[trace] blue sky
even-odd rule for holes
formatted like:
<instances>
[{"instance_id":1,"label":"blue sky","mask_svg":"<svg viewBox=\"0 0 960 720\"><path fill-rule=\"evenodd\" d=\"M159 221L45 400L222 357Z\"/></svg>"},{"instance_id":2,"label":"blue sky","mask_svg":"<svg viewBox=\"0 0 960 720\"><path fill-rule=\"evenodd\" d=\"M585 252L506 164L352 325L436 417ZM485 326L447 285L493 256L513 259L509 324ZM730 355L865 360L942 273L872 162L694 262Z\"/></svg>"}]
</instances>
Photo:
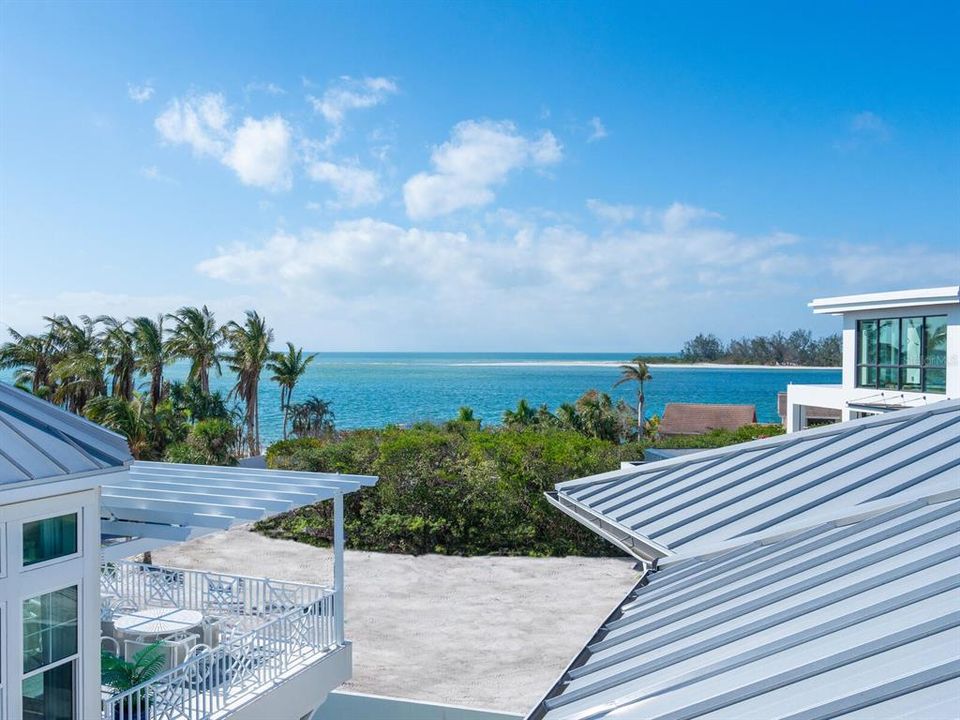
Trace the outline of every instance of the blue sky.
<instances>
[{"instance_id":1,"label":"blue sky","mask_svg":"<svg viewBox=\"0 0 960 720\"><path fill-rule=\"evenodd\" d=\"M45 313L150 314L188 304L209 304L225 320L250 307L265 313L281 338L318 350L671 350L700 330L728 337L806 326L820 333L836 330L834 319L812 317L805 303L815 296L957 283L960 278L960 70L960 6L955 3L527 3L123 4L6 2L0 10L0 324L36 331Z\"/></svg>"}]
</instances>

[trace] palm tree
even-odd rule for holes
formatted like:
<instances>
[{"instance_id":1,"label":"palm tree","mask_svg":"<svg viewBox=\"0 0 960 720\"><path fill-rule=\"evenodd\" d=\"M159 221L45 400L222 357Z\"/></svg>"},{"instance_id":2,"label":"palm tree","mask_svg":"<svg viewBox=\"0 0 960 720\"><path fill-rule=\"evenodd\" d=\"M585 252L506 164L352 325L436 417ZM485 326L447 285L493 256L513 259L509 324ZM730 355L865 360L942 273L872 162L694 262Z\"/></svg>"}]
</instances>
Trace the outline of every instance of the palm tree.
<instances>
[{"instance_id":1,"label":"palm tree","mask_svg":"<svg viewBox=\"0 0 960 720\"><path fill-rule=\"evenodd\" d=\"M7 328L11 339L0 347L0 369L15 369L15 384L29 388L34 395L45 395L49 393L51 380L50 375L55 359L53 342L50 334L36 335L22 335L12 328Z\"/></svg>"},{"instance_id":2,"label":"palm tree","mask_svg":"<svg viewBox=\"0 0 960 720\"><path fill-rule=\"evenodd\" d=\"M283 415L283 438L287 439L287 428L290 403L295 386L315 357L315 354L304 358L302 348L297 349L292 343L287 342L287 354L276 353L270 361L267 366L273 373L270 379L280 385L280 404Z\"/></svg>"},{"instance_id":3,"label":"palm tree","mask_svg":"<svg viewBox=\"0 0 960 720\"><path fill-rule=\"evenodd\" d=\"M135 459L153 459L155 430L153 418L148 407L137 394L129 401L117 395L92 398L85 406L84 415L89 419L127 438L131 453Z\"/></svg>"},{"instance_id":4,"label":"palm tree","mask_svg":"<svg viewBox=\"0 0 960 720\"><path fill-rule=\"evenodd\" d=\"M113 317L107 316L99 316L95 322L102 324L104 328L99 337L104 353L104 361L112 378L111 389L111 395L130 401L133 396L135 375L137 371L134 347L135 337L133 331L129 330L125 321L120 321Z\"/></svg>"},{"instance_id":5,"label":"palm tree","mask_svg":"<svg viewBox=\"0 0 960 720\"><path fill-rule=\"evenodd\" d=\"M155 411L162 398L163 390L163 377L164 367L170 359L170 346L164 342L163 315L158 315L156 321L146 317L140 317L133 319L136 356L136 369L150 377L150 392L151 406Z\"/></svg>"},{"instance_id":6,"label":"palm tree","mask_svg":"<svg viewBox=\"0 0 960 720\"><path fill-rule=\"evenodd\" d=\"M638 432L641 438L643 436L644 418L644 405L645 401L644 388L644 382L652 380L652 376L649 371L647 364L643 361L642 356L637 356L628 364L620 365L621 374L620 378L614 383L614 387L627 383L635 382L638 384L637 401L637 422Z\"/></svg>"},{"instance_id":7,"label":"palm tree","mask_svg":"<svg viewBox=\"0 0 960 720\"><path fill-rule=\"evenodd\" d=\"M254 311L247 311L244 325L231 321L226 328L225 335L231 347L232 353L229 358L230 367L237 375L237 382L231 394L242 400L245 406L245 422L247 430L246 444L251 455L259 455L260 451L258 396L260 374L273 355L269 347L274 338L273 330L268 327L264 318Z\"/></svg>"},{"instance_id":8,"label":"palm tree","mask_svg":"<svg viewBox=\"0 0 960 720\"><path fill-rule=\"evenodd\" d=\"M171 356L187 358L191 363L189 378L199 381L202 392L209 393L209 375L212 368L219 375L221 371L219 350L224 341L225 329L217 325L213 314L205 304L202 308L190 307L181 307L176 314L167 315L174 323L168 342L168 351Z\"/></svg>"},{"instance_id":9,"label":"palm tree","mask_svg":"<svg viewBox=\"0 0 960 720\"><path fill-rule=\"evenodd\" d=\"M538 413L531 407L525 399L520 399L515 410L506 410L503 414L503 423L509 427L526 427L534 424Z\"/></svg>"},{"instance_id":10,"label":"palm tree","mask_svg":"<svg viewBox=\"0 0 960 720\"><path fill-rule=\"evenodd\" d=\"M51 369L50 377L55 383L51 399L56 403L64 405L73 412L82 413L87 400L105 394L104 367L101 344L97 335L95 322L86 315L80 315L80 324L73 323L67 316L44 317L50 324L49 332L57 360Z\"/></svg>"},{"instance_id":11,"label":"palm tree","mask_svg":"<svg viewBox=\"0 0 960 720\"><path fill-rule=\"evenodd\" d=\"M321 437L332 434L335 428L334 421L334 414L331 408L331 402L319 398L313 394L303 402L292 406L291 412L293 431L297 437Z\"/></svg>"},{"instance_id":12,"label":"palm tree","mask_svg":"<svg viewBox=\"0 0 960 720\"><path fill-rule=\"evenodd\" d=\"M582 432L583 428L583 422L577 409L573 404L567 403L563 403L557 409L555 416L561 428L578 432Z\"/></svg>"}]
</instances>

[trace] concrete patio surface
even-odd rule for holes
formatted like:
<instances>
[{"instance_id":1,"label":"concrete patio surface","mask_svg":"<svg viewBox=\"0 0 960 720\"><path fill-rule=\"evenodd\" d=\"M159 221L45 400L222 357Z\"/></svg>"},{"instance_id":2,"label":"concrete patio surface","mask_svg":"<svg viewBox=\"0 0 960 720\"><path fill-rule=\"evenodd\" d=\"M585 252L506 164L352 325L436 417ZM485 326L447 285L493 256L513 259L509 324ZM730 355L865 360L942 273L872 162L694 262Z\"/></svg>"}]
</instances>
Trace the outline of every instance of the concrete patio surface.
<instances>
[{"instance_id":1,"label":"concrete patio surface","mask_svg":"<svg viewBox=\"0 0 960 720\"><path fill-rule=\"evenodd\" d=\"M344 688L367 693L525 713L537 702L640 576L629 560L605 558L560 558L415 556L346 551L346 634L354 643L354 678ZM265 538L244 527L153 552L155 564L322 584L332 583L332 551L290 541Z\"/></svg>"}]
</instances>

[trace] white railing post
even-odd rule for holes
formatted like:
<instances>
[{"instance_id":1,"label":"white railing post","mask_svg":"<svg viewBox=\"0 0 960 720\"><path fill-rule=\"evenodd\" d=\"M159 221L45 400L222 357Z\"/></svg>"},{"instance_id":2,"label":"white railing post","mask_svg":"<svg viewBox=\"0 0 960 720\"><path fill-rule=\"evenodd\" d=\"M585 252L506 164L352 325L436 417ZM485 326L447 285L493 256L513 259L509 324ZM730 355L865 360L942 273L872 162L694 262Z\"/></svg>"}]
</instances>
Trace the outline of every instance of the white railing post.
<instances>
[{"instance_id":1,"label":"white railing post","mask_svg":"<svg viewBox=\"0 0 960 720\"><path fill-rule=\"evenodd\" d=\"M334 497L334 579L334 592L335 640L338 645L343 643L344 639L344 527L343 496L342 492L337 492Z\"/></svg>"}]
</instances>

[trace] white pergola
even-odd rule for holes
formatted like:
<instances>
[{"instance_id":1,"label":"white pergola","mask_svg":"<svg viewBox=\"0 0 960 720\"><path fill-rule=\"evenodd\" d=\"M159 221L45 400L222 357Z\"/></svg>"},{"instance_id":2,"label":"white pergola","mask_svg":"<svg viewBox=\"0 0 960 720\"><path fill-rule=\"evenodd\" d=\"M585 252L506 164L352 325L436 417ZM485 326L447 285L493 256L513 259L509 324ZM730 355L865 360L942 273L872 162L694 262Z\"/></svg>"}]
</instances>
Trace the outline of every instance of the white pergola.
<instances>
[{"instance_id":1,"label":"white pergola","mask_svg":"<svg viewBox=\"0 0 960 720\"><path fill-rule=\"evenodd\" d=\"M343 622L343 495L376 484L378 477L372 476L290 471L241 467L229 467L134 461L126 471L105 476L101 489L101 516L102 556L105 561L117 560L173 543L185 541L213 532L226 530L235 525L258 521L283 512L326 500L334 500L334 588L336 595L338 624Z\"/></svg>"}]
</instances>

